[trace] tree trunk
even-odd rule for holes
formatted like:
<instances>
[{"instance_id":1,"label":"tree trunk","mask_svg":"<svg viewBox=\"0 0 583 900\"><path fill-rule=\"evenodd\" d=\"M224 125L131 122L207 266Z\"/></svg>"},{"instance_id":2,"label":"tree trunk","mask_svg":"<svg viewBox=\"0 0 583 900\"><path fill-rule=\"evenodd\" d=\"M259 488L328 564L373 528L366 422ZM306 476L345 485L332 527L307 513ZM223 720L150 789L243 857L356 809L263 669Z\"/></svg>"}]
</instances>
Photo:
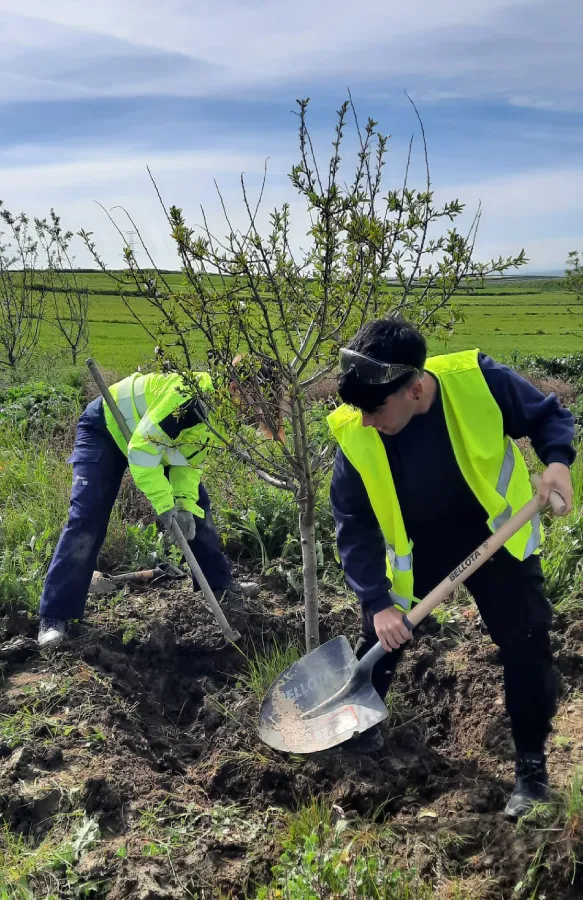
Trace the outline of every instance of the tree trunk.
<instances>
[{"instance_id":1,"label":"tree trunk","mask_svg":"<svg viewBox=\"0 0 583 900\"><path fill-rule=\"evenodd\" d=\"M318 592L317 561L315 527L315 496L310 492L300 506L299 525L302 552L305 613L305 628L306 648L308 652L319 646L319 625Z\"/></svg>"}]
</instances>

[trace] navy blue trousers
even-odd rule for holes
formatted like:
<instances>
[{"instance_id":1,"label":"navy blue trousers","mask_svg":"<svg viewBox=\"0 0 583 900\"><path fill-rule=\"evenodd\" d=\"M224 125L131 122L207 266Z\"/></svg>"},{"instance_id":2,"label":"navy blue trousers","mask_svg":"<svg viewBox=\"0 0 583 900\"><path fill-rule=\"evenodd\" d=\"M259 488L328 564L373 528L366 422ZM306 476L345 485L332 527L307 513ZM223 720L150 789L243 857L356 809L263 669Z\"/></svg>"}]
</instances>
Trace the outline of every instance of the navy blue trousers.
<instances>
[{"instance_id":1,"label":"navy blue trousers","mask_svg":"<svg viewBox=\"0 0 583 900\"><path fill-rule=\"evenodd\" d=\"M68 521L59 539L49 568L40 603L40 616L67 620L83 617L87 595L99 552L104 542L111 513L127 464L127 459L117 446L106 428L100 398L89 405L79 420L73 452L68 461L73 465L73 481ZM220 541L212 518L209 495L201 483L198 503L205 512L205 518L196 518L196 535L190 546L211 587L215 592L225 589L232 580L231 566L221 549Z\"/></svg>"}]
</instances>

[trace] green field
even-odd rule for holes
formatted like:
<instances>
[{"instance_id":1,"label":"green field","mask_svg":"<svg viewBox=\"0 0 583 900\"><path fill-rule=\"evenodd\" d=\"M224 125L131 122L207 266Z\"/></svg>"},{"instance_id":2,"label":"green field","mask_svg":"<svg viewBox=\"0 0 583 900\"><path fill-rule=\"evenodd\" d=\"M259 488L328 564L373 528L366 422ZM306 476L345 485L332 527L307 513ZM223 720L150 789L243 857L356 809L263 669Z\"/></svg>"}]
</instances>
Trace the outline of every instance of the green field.
<instances>
[{"instance_id":1,"label":"green field","mask_svg":"<svg viewBox=\"0 0 583 900\"><path fill-rule=\"evenodd\" d=\"M454 335L446 340L442 336L429 341L433 353L472 347L476 347L498 358L507 358L514 352L552 356L583 350L583 307L577 305L575 298L560 289L560 281L523 278L491 283L470 295L461 293L456 299L461 305L464 320L457 325ZM122 374L152 359L153 341L136 321L119 297L99 293L114 288L111 280L102 273L80 275L81 280L94 292L90 304L90 353L104 366ZM152 325L156 323L156 315L145 300L137 297L130 301L138 316ZM177 273L166 277L170 286L178 288L184 284L181 274Z\"/></svg>"}]
</instances>

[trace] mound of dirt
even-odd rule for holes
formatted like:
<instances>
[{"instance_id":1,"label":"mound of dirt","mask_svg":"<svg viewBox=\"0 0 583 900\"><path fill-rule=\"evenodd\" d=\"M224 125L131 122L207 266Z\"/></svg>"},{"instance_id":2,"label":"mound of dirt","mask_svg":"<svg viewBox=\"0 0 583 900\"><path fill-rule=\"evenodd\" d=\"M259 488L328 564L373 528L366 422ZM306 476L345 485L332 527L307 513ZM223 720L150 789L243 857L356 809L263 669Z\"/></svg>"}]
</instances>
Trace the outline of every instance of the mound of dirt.
<instances>
[{"instance_id":1,"label":"mound of dirt","mask_svg":"<svg viewBox=\"0 0 583 900\"><path fill-rule=\"evenodd\" d=\"M391 822L398 855L423 876L436 877L436 859L451 873L483 878L493 886L492 897L512 897L541 841L535 828L521 832L501 815L512 781L512 754L496 651L471 611L449 635L429 621L406 656L393 691L384 752L366 756L341 748L308 757L292 757L267 749L256 736L258 700L246 684L247 656L276 639L281 642L302 636L302 608L277 594L264 591L259 599L228 607L227 615L244 636L241 648L225 645L213 620L185 583L175 586L128 591L118 606L93 606L85 623L73 627L62 653L42 658L31 640L35 625L24 617L5 617L0 649L4 686L0 707L4 725L0 747L0 815L13 833L41 839L58 816L81 808L98 822L102 840L82 861L83 875L105 883L110 898L174 898L194 893L198 897L244 896L250 885L265 883L278 852L275 838L277 818L317 794L326 793L344 811ZM550 741L550 767L554 783L561 783L573 764L583 761L583 679L582 630L577 624L555 637L564 698L557 721L557 741ZM332 599L323 603L323 639L343 632L354 638L358 613ZM559 863L543 880L546 899L581 897L583 882L569 883Z\"/></svg>"}]
</instances>

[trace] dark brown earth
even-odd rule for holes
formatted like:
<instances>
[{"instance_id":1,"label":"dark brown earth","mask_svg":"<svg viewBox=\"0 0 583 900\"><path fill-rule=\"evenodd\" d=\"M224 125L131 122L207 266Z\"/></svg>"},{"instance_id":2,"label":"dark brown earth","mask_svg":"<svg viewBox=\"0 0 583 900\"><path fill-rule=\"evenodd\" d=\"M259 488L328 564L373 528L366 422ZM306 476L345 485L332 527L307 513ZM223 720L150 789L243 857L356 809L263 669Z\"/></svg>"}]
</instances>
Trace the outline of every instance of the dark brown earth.
<instances>
[{"instance_id":1,"label":"dark brown earth","mask_svg":"<svg viewBox=\"0 0 583 900\"><path fill-rule=\"evenodd\" d=\"M358 757L340 749L309 757L287 757L262 745L255 733L258 701L242 680L247 665L242 652L224 645L212 619L183 581L129 592L114 608L104 602L91 606L86 624L73 627L63 652L50 658L40 656L33 641L37 622L12 613L3 618L0 636L3 685L0 714L23 714L19 734L0 744L0 814L12 832L41 839L60 814L81 808L98 821L103 841L81 861L82 874L100 884L110 898L241 897L266 881L278 853L276 837L281 814L324 792L349 816L355 814L390 822L401 866L415 867L422 877L437 879L441 868L487 887L489 892L458 896L511 898L543 838L537 827L518 829L501 814L512 783L512 752L502 696L502 673L492 643L482 631L472 607L463 607L444 627L429 623L406 657L396 683L383 753ZM574 765L583 764L583 626L560 624L554 638L562 683L562 703L550 749L550 769L554 785L564 784ZM259 599L227 610L232 622L243 634L243 652L302 633L300 605L266 590ZM568 900L583 896L580 866L573 885L561 843L548 853L549 870L543 869L538 896ZM336 600L323 603L323 638L345 633L353 639L357 626L356 610ZM164 846L167 841L173 851L147 855L149 846Z\"/></svg>"}]
</instances>

